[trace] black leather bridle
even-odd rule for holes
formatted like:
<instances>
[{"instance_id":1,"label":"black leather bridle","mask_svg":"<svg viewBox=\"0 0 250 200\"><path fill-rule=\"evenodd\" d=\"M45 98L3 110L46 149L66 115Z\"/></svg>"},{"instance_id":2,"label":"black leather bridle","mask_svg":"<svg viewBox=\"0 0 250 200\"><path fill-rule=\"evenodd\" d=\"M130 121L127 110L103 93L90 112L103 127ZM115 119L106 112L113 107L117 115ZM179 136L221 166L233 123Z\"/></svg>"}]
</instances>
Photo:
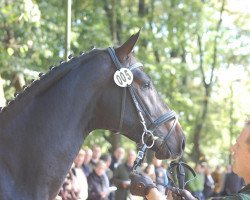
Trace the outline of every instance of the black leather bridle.
<instances>
[{"instance_id":1,"label":"black leather bridle","mask_svg":"<svg viewBox=\"0 0 250 200\"><path fill-rule=\"evenodd\" d=\"M158 137L154 135L153 134L154 130L166 122L174 120L174 122L172 126L167 134L163 139L163 141L165 141L169 139L177 123L178 119L177 115L176 114L173 110L170 110L155 120L152 119L149 112L140 97L135 90L131 84L126 87L124 87L122 101L119 128L119 132L120 132L122 128L123 120L125 109L125 104L127 87L129 91L138 114L141 120L140 120L143 126L143 130L142 139L143 146L141 154L139 150L137 158L138 156L141 160L147 148L151 148L154 144L154 140L158 139ZM115 52L114 48L110 47L109 46L108 51L118 71L122 68L127 68L122 65L117 56ZM128 67L128 69L132 71L136 68L144 66L141 63L137 62L136 63ZM144 141L144 137L145 137L149 135L152 139L152 143L149 147ZM151 123L147 126L142 113L144 113ZM143 154L141 156L138 155Z\"/></svg>"}]
</instances>

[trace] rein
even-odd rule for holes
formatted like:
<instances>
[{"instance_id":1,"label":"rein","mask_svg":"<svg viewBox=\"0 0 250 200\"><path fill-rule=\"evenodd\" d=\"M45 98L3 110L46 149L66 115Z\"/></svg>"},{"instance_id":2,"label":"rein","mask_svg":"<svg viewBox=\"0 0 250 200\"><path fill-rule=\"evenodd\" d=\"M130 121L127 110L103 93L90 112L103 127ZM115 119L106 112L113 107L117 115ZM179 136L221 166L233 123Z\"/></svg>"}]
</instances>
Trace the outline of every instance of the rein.
<instances>
[{"instance_id":1,"label":"rein","mask_svg":"<svg viewBox=\"0 0 250 200\"><path fill-rule=\"evenodd\" d=\"M175 112L171 110L167 112L166 113L155 120L151 119L150 113L146 108L146 107L140 97L136 92L132 85L132 81L131 84L127 84L123 89L123 93L121 105L121 110L119 126L118 132L120 132L122 128L124 115L125 111L125 105L127 89L128 89L131 96L142 125L143 127L142 140L142 144L143 144L139 149L136 160L135 160L133 168L135 170L141 163L145 155L146 150L152 148L155 142L159 137L154 135L153 132L160 126L164 123L168 121L174 120L174 122L168 133L163 139L163 141L165 141L170 138L177 123L178 119L178 118ZM109 47L108 50L112 60L116 67L118 71L122 69L124 69L130 72L135 69L144 66L139 62L137 62L127 68L122 65L117 56L113 47ZM150 122L150 123L147 127L144 117L142 113L146 115ZM149 145L146 144L145 140L149 140L147 139L151 138L152 143Z\"/></svg>"},{"instance_id":2,"label":"rein","mask_svg":"<svg viewBox=\"0 0 250 200\"><path fill-rule=\"evenodd\" d=\"M192 168L187 164L183 162L178 162L172 161L170 164L169 168L167 170L169 175L170 174L172 177L172 179L170 178L171 181L174 186L175 187L179 189L184 189L187 183L195 179L196 178L196 174L193 168ZM185 171L190 171L193 176L194 177L190 179L186 181L186 175ZM175 177L175 175L178 182L178 187L173 180Z\"/></svg>"}]
</instances>

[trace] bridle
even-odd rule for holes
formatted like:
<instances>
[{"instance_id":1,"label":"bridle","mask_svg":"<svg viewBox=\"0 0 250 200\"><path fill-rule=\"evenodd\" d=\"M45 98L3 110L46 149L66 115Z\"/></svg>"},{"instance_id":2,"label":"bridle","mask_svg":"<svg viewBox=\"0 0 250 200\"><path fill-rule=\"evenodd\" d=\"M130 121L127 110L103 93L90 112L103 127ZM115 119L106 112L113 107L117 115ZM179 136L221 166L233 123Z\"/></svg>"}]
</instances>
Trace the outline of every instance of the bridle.
<instances>
[{"instance_id":1,"label":"bridle","mask_svg":"<svg viewBox=\"0 0 250 200\"><path fill-rule=\"evenodd\" d=\"M119 126L119 132L121 131L123 123L123 119L125 110L125 105L127 89L127 87L131 96L137 112L139 116L141 122L143 126L142 142L143 146L141 150L138 154L137 158L141 160L143 157L146 150L146 149L151 148L153 147L154 143L159 137L158 137L153 134L156 129L164 123L168 121L174 120L174 122L172 126L165 137L164 136L163 141L165 141L169 139L173 132L178 120L178 118L176 114L173 110L170 110L155 120L152 119L149 112L140 97L135 90L132 85L133 84L130 84L123 88L123 93L121 105L121 110ZM139 62L137 62L127 68L122 65L117 56L113 47L109 47L108 50L109 53L113 62L118 70L122 69L123 68L129 69L131 71L139 67L140 67L144 66ZM144 117L142 113L144 113L147 118L149 119L150 123L147 127ZM145 141L145 140L149 138L153 139L151 145L147 145Z\"/></svg>"}]
</instances>

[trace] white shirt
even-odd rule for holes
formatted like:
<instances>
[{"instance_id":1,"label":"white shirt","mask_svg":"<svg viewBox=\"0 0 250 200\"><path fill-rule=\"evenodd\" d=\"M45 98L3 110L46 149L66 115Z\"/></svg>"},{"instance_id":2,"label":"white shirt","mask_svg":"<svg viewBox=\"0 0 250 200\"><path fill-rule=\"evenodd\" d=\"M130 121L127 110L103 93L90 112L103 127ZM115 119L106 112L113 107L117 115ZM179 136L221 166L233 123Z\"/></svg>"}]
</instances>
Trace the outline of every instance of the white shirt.
<instances>
[{"instance_id":1,"label":"white shirt","mask_svg":"<svg viewBox=\"0 0 250 200\"><path fill-rule=\"evenodd\" d=\"M76 181L79 187L80 191L80 200L86 200L88 197L88 186L87 179L82 169L80 168L74 168L76 175Z\"/></svg>"}]
</instances>

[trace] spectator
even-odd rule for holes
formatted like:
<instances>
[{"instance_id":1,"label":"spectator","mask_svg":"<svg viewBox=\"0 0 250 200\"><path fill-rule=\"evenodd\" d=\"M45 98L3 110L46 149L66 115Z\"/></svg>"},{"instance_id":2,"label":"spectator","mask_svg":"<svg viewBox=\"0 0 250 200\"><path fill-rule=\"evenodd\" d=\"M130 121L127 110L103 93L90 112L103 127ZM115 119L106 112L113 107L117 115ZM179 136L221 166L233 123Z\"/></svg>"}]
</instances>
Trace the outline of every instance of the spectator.
<instances>
[{"instance_id":1,"label":"spectator","mask_svg":"<svg viewBox=\"0 0 250 200\"><path fill-rule=\"evenodd\" d=\"M92 151L93 152L92 157L90 163L92 166L93 168L95 164L99 161L102 154L101 148L100 146L95 144L94 146L93 144Z\"/></svg>"},{"instance_id":2,"label":"spectator","mask_svg":"<svg viewBox=\"0 0 250 200\"><path fill-rule=\"evenodd\" d=\"M215 170L212 174L213 180L214 178L215 185L213 193L213 195L211 196L216 197L220 197L221 195L221 194L223 187L223 175L221 171L221 167L219 166L217 166Z\"/></svg>"},{"instance_id":3,"label":"spectator","mask_svg":"<svg viewBox=\"0 0 250 200\"><path fill-rule=\"evenodd\" d=\"M100 160L103 160L105 162L106 166L105 175L104 173L105 178L108 183L109 186L113 185L112 184L113 173L111 169L109 168L111 163L111 156L108 154L103 154L100 158ZM114 200L115 196L115 192L113 191L114 192L110 192L109 196L109 200Z\"/></svg>"},{"instance_id":4,"label":"spectator","mask_svg":"<svg viewBox=\"0 0 250 200\"><path fill-rule=\"evenodd\" d=\"M133 168L133 165L136 158L136 154L135 151L131 150L128 153L128 155L126 163L121 164L114 170L114 174L113 179L114 183L118 189L117 190L115 194L115 199L118 200L125 200L131 195L129 191L130 182L129 175Z\"/></svg>"},{"instance_id":5,"label":"spectator","mask_svg":"<svg viewBox=\"0 0 250 200\"><path fill-rule=\"evenodd\" d=\"M165 188L168 184L168 178L166 173L166 169L164 168L162 164L162 160L160 160L155 157L153 159L153 164L155 168L156 185L158 190L163 194L165 194Z\"/></svg>"},{"instance_id":6,"label":"spectator","mask_svg":"<svg viewBox=\"0 0 250 200\"><path fill-rule=\"evenodd\" d=\"M93 155L92 153L92 158L90 162L90 165L93 170L94 166L99 160L101 156L101 149L99 145L93 145L92 149Z\"/></svg>"},{"instance_id":7,"label":"spectator","mask_svg":"<svg viewBox=\"0 0 250 200\"><path fill-rule=\"evenodd\" d=\"M76 178L72 171L73 166L74 168L74 163L73 163L70 170L69 171L62 186L60 190L57 198L60 197L61 197L62 200L78 200L79 198L80 190L76 180Z\"/></svg>"},{"instance_id":8,"label":"spectator","mask_svg":"<svg viewBox=\"0 0 250 200\"><path fill-rule=\"evenodd\" d=\"M99 160L95 165L93 169L93 170L88 177L88 200L108 200L109 193L108 188L109 190L109 185L108 187L107 182L105 179L104 172L105 174L106 165L103 160Z\"/></svg>"},{"instance_id":9,"label":"spectator","mask_svg":"<svg viewBox=\"0 0 250 200\"><path fill-rule=\"evenodd\" d=\"M212 195L214 190L215 184L214 186L214 181L211 174L211 169L209 165L204 166L205 168L205 177L204 188L203 193L205 197L205 199L209 199Z\"/></svg>"},{"instance_id":10,"label":"spectator","mask_svg":"<svg viewBox=\"0 0 250 200\"><path fill-rule=\"evenodd\" d=\"M227 167L227 172L225 176L225 182L223 195L230 195L236 193L243 187L244 181L244 180L232 171L232 167L233 166L229 165Z\"/></svg>"},{"instance_id":11,"label":"spectator","mask_svg":"<svg viewBox=\"0 0 250 200\"><path fill-rule=\"evenodd\" d=\"M103 160L105 162L106 166L106 168L105 173L109 181L109 186L111 182L111 180L113 177L113 173L110 168L111 160L111 156L108 154L103 154L100 158L100 160Z\"/></svg>"},{"instance_id":12,"label":"spectator","mask_svg":"<svg viewBox=\"0 0 250 200\"><path fill-rule=\"evenodd\" d=\"M123 161L125 155L125 151L124 148L120 147L118 147L114 152L114 154L113 154L111 163L110 168L113 172L115 168L116 169Z\"/></svg>"},{"instance_id":13,"label":"spectator","mask_svg":"<svg viewBox=\"0 0 250 200\"><path fill-rule=\"evenodd\" d=\"M82 167L84 172L86 176L87 178L88 176L92 171L92 169L90 165L90 160L91 162L93 152L92 151L92 150L88 148L86 149L85 150L85 154L84 161Z\"/></svg>"},{"instance_id":14,"label":"spectator","mask_svg":"<svg viewBox=\"0 0 250 200\"><path fill-rule=\"evenodd\" d=\"M145 174L146 174L155 182L156 181L155 168L153 164L148 164L144 170Z\"/></svg>"},{"instance_id":15,"label":"spectator","mask_svg":"<svg viewBox=\"0 0 250 200\"><path fill-rule=\"evenodd\" d=\"M82 168L82 163L83 165L85 155L85 151L81 149L79 153L75 159L74 161L75 167L72 168L72 172L73 172L76 178L76 184L78 185L79 191L79 200L86 200L88 196L88 188L87 179Z\"/></svg>"}]
</instances>

